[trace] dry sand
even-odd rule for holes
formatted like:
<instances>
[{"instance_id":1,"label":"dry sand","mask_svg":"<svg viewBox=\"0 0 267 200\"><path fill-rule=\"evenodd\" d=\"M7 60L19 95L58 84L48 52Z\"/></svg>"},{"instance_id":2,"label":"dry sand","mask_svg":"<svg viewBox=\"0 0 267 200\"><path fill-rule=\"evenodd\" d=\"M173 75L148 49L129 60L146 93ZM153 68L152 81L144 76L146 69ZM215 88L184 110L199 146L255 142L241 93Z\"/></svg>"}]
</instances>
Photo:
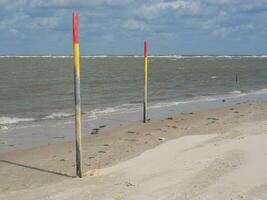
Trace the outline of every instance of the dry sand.
<instances>
[{"instance_id":1,"label":"dry sand","mask_svg":"<svg viewBox=\"0 0 267 200\"><path fill-rule=\"evenodd\" d=\"M87 175L82 179L74 178L75 172L73 142L52 145L20 151L0 154L0 199L110 199L216 199L267 199L267 135L267 103L255 103L249 105L209 110L192 113L183 113L168 119L151 122L147 124L133 124L105 131L85 138L83 146L84 154L84 171Z\"/></svg>"}]
</instances>

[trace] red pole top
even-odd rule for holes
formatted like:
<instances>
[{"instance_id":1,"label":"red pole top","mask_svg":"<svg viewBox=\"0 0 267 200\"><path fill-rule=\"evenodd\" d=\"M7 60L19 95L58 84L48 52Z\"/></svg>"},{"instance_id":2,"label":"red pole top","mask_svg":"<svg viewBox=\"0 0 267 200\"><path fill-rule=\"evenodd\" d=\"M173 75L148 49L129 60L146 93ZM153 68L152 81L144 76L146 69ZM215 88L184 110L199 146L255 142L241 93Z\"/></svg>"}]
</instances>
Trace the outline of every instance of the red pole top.
<instances>
[{"instance_id":1,"label":"red pole top","mask_svg":"<svg viewBox=\"0 0 267 200\"><path fill-rule=\"evenodd\" d=\"M144 41L144 57L147 58L148 56L148 45L147 41Z\"/></svg>"},{"instance_id":2,"label":"red pole top","mask_svg":"<svg viewBox=\"0 0 267 200\"><path fill-rule=\"evenodd\" d=\"M72 15L73 17L73 42L75 43L79 43L79 14L75 12L74 11Z\"/></svg>"}]
</instances>

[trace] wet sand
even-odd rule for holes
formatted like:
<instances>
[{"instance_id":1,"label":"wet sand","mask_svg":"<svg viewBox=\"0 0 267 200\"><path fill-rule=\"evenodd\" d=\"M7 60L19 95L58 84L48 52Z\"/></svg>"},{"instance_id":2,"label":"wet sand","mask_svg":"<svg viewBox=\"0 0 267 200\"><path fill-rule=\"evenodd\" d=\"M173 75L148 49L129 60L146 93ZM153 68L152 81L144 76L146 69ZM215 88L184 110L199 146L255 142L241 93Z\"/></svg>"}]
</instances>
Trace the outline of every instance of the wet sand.
<instances>
[{"instance_id":1,"label":"wet sand","mask_svg":"<svg viewBox=\"0 0 267 200\"><path fill-rule=\"evenodd\" d=\"M267 199L267 179L265 171L267 164L267 147L266 143L267 117L267 103L258 103L246 105L201 111L190 113L181 113L163 120L153 121L146 124L138 123L105 130L101 128L93 134L84 138L83 143L83 170L86 178L81 179L75 178L75 160L74 143L53 144L46 146L0 154L0 199L60 199L71 199L75 198L82 199L232 199Z\"/></svg>"}]
</instances>

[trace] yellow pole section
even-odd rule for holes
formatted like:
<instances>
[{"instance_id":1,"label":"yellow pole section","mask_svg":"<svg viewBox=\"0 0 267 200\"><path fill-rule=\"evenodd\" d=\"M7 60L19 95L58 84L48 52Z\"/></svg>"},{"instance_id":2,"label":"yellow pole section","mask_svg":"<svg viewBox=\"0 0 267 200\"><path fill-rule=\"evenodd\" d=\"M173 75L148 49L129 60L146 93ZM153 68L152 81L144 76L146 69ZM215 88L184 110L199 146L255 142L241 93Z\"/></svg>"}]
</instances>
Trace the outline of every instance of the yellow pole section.
<instances>
[{"instance_id":1,"label":"yellow pole section","mask_svg":"<svg viewBox=\"0 0 267 200\"><path fill-rule=\"evenodd\" d=\"M80 47L79 43L75 43L77 44L74 43L74 62L75 69L77 76L78 79L80 79L80 49L79 45Z\"/></svg>"},{"instance_id":2,"label":"yellow pole section","mask_svg":"<svg viewBox=\"0 0 267 200\"><path fill-rule=\"evenodd\" d=\"M73 13L73 43L74 63L74 76L75 82L74 80L75 86L74 85L75 95L75 126L76 146L76 174L78 177L82 178L82 148L81 127L81 105L80 84L80 60L79 39L79 18L78 13Z\"/></svg>"}]
</instances>

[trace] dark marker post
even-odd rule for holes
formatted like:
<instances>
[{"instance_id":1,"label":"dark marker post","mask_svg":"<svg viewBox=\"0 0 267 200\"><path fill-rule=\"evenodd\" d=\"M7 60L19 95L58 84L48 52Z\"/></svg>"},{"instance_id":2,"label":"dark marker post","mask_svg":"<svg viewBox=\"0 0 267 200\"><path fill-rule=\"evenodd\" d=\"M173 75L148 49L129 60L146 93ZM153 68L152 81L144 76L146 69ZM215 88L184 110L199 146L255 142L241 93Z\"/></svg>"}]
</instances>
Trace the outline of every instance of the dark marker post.
<instances>
[{"instance_id":1,"label":"dark marker post","mask_svg":"<svg viewBox=\"0 0 267 200\"><path fill-rule=\"evenodd\" d=\"M73 12L73 41L74 61L74 83L75 103L75 126L76 146L76 175L82 178L82 161L81 132L81 105L80 84L80 60L79 39L79 17L78 13Z\"/></svg>"}]
</instances>

